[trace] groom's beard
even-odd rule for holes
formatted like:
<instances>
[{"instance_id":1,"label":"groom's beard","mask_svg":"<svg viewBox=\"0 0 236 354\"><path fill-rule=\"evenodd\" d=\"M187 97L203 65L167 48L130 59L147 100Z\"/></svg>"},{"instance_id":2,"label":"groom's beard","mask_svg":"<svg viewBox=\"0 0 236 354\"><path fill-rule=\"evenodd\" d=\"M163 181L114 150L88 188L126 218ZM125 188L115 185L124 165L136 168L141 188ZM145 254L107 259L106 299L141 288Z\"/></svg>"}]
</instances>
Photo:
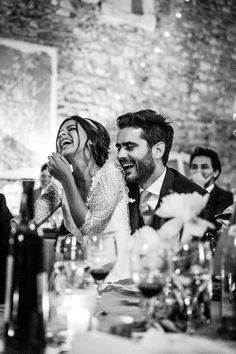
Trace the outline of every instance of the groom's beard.
<instances>
[{"instance_id":1,"label":"groom's beard","mask_svg":"<svg viewBox=\"0 0 236 354\"><path fill-rule=\"evenodd\" d=\"M152 156L152 152L150 149L146 154L141 160L136 160L131 158L124 160L127 162L133 163L134 164L132 168L125 170L126 177L126 181L129 182L137 183L137 184L141 185L146 182L149 177L151 176L155 169L155 163Z\"/></svg>"}]
</instances>

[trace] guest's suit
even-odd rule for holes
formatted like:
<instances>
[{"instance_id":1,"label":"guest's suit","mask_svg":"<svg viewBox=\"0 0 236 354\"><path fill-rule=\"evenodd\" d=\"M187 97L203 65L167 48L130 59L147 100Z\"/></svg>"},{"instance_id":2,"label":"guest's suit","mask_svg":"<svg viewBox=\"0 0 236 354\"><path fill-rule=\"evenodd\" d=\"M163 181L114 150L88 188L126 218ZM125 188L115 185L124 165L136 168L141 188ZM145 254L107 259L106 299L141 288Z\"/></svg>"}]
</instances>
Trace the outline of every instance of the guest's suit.
<instances>
[{"instance_id":1,"label":"guest's suit","mask_svg":"<svg viewBox=\"0 0 236 354\"><path fill-rule=\"evenodd\" d=\"M8 248L10 232L10 221L12 216L8 208L7 208L5 196L2 194L0 194L0 303L4 303L5 293L6 270L6 259L8 252Z\"/></svg>"},{"instance_id":2,"label":"guest's suit","mask_svg":"<svg viewBox=\"0 0 236 354\"><path fill-rule=\"evenodd\" d=\"M167 168L166 174L162 185L158 202L156 209L160 206L161 200L163 197L172 192L181 193L191 193L195 191L203 195L207 192L198 185L193 182L180 173L176 170L171 168ZM139 211L139 203L140 199L139 186L134 183L128 183L129 193L129 197L135 201L129 203L130 216L131 232L132 233L137 229L143 226L144 223ZM164 222L168 220L160 217L154 214L152 221L150 225L155 229L159 229ZM212 206L209 203L204 213L204 218L214 222Z\"/></svg>"},{"instance_id":3,"label":"guest's suit","mask_svg":"<svg viewBox=\"0 0 236 354\"><path fill-rule=\"evenodd\" d=\"M215 183L214 187L210 193L210 201L213 205L214 209L214 215L222 213L227 207L233 204L233 193L230 192L221 188L216 184Z\"/></svg>"}]
</instances>

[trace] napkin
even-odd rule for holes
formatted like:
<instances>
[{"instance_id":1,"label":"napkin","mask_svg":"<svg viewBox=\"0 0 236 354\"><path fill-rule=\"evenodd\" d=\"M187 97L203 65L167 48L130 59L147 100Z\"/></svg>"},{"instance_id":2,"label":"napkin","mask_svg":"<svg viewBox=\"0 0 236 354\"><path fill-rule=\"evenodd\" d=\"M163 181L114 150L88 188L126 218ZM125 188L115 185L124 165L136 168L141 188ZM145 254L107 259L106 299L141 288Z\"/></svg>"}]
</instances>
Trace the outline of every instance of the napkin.
<instances>
[{"instance_id":1,"label":"napkin","mask_svg":"<svg viewBox=\"0 0 236 354\"><path fill-rule=\"evenodd\" d=\"M111 283L107 285L106 286L102 291L104 292L115 291L120 293L121 294L129 296L140 297L140 293L136 285L134 284L121 284L117 282L118 283Z\"/></svg>"}]
</instances>

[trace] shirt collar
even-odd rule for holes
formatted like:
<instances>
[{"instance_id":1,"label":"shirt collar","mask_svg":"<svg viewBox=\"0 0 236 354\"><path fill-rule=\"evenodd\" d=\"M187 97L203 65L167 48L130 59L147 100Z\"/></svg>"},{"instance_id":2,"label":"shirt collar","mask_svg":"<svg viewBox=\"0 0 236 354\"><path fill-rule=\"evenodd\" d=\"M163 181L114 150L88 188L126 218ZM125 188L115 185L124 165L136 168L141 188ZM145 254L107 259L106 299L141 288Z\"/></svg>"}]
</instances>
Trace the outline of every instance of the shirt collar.
<instances>
[{"instance_id":1,"label":"shirt collar","mask_svg":"<svg viewBox=\"0 0 236 354\"><path fill-rule=\"evenodd\" d=\"M159 196L160 194L161 189L166 173L166 169L167 171L166 167L165 167L163 172L157 180L147 188L147 191L155 195ZM140 189L140 191L142 191L144 190L141 186Z\"/></svg>"},{"instance_id":2,"label":"shirt collar","mask_svg":"<svg viewBox=\"0 0 236 354\"><path fill-rule=\"evenodd\" d=\"M147 191L151 193L151 195L148 200L147 203L150 209L154 211L158 202L161 189L166 173L166 166L164 170L164 171L158 179L146 189ZM140 192L142 192L144 190L141 186L140 188Z\"/></svg>"},{"instance_id":3,"label":"shirt collar","mask_svg":"<svg viewBox=\"0 0 236 354\"><path fill-rule=\"evenodd\" d=\"M214 186L214 183L212 183L212 184L205 188L208 193L209 193L213 190Z\"/></svg>"},{"instance_id":4,"label":"shirt collar","mask_svg":"<svg viewBox=\"0 0 236 354\"><path fill-rule=\"evenodd\" d=\"M165 167L163 172L157 180L146 189L149 192L159 197L162 186L166 173L167 170L166 167ZM140 192L142 192L144 190L140 185L139 190L140 188Z\"/></svg>"}]
</instances>

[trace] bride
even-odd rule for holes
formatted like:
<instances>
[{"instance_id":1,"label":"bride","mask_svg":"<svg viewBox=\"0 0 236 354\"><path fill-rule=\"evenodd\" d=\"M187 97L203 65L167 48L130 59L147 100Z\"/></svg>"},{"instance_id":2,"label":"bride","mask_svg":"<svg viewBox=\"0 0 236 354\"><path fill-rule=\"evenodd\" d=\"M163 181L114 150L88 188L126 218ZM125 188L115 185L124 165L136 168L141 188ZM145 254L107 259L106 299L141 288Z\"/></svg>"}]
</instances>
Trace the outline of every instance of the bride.
<instances>
[{"instance_id":1,"label":"bride","mask_svg":"<svg viewBox=\"0 0 236 354\"><path fill-rule=\"evenodd\" d=\"M49 170L54 179L48 187L47 191L35 202L35 223L38 228L55 210L61 206L63 211L64 225L66 229L66 233L76 235L79 240L82 241L83 236L97 233L114 231L116 233L117 249L118 255L116 264L112 272L108 276L107 281L116 281L121 279L130 277L128 249L128 240L130 232L130 228L128 212L128 191L126 185L122 168L114 162L108 161L110 138L104 126L97 122L91 119L85 119L75 115L64 120L60 126L57 134L56 143L57 152L50 155L48 161Z\"/></svg>"}]
</instances>

